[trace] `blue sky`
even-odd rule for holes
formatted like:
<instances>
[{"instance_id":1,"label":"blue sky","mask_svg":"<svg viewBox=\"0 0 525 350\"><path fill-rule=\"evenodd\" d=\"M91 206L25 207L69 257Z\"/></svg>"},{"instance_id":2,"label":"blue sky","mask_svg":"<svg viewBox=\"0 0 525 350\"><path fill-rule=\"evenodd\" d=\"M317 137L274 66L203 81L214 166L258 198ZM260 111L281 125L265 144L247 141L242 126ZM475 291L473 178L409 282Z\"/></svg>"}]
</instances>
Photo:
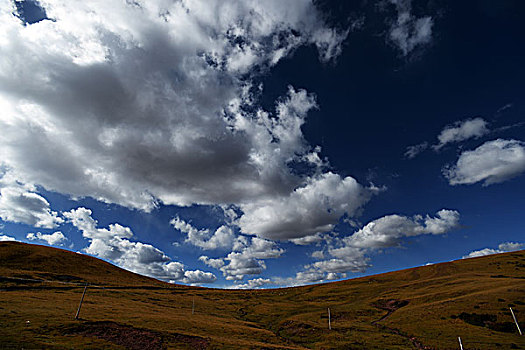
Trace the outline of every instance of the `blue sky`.
<instances>
[{"instance_id":1,"label":"blue sky","mask_svg":"<svg viewBox=\"0 0 525 350\"><path fill-rule=\"evenodd\" d=\"M0 219L0 239L52 245L97 256L129 270L173 282L227 288L269 288L337 280L427 264L524 248L525 148L525 70L524 5L519 1L475 2L395 0L355 2L339 1L245 1L121 2L93 1L83 4L52 0L4 2L0 7Z\"/></svg>"}]
</instances>

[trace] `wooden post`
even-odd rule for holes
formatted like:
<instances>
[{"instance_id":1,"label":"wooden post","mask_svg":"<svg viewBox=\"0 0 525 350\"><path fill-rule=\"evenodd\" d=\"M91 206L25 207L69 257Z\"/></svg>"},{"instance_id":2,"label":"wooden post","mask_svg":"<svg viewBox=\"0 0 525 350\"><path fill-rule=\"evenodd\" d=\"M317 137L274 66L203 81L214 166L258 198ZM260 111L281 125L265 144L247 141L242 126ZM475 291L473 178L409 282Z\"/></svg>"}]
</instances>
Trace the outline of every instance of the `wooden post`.
<instances>
[{"instance_id":1,"label":"wooden post","mask_svg":"<svg viewBox=\"0 0 525 350\"><path fill-rule=\"evenodd\" d=\"M522 335L522 333L517 321L517 320L511 307L509 307L510 310L513 318L518 330L520 335Z\"/></svg>"},{"instance_id":2,"label":"wooden post","mask_svg":"<svg viewBox=\"0 0 525 350\"><path fill-rule=\"evenodd\" d=\"M331 317L330 308L328 308L328 322L329 330L331 330Z\"/></svg>"},{"instance_id":3,"label":"wooden post","mask_svg":"<svg viewBox=\"0 0 525 350\"><path fill-rule=\"evenodd\" d=\"M194 314L195 306L195 301L193 296L192 305L192 316Z\"/></svg>"},{"instance_id":4,"label":"wooden post","mask_svg":"<svg viewBox=\"0 0 525 350\"><path fill-rule=\"evenodd\" d=\"M463 350L462 342L460 337L458 337L459 345L460 345L460 349Z\"/></svg>"},{"instance_id":5,"label":"wooden post","mask_svg":"<svg viewBox=\"0 0 525 350\"><path fill-rule=\"evenodd\" d=\"M78 308L77 312L75 318L77 321L80 313L80 312L82 304L86 291L88 284L86 283L81 299Z\"/></svg>"}]
</instances>

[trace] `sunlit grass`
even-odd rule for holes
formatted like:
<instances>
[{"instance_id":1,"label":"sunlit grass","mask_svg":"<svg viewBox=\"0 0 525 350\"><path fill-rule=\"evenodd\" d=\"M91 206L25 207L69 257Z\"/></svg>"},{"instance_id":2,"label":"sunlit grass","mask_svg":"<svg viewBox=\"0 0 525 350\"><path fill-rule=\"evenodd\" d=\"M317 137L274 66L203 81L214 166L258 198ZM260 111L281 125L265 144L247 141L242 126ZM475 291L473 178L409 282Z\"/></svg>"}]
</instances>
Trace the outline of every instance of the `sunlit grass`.
<instances>
[{"instance_id":1,"label":"sunlit grass","mask_svg":"<svg viewBox=\"0 0 525 350\"><path fill-rule=\"evenodd\" d=\"M525 252L517 252L428 266L340 282L295 288L243 291L208 289L167 284L122 270L96 259L47 247L0 242L0 276L9 277L43 279L47 282L2 279L0 283L0 348L85 348L89 349L112 348L149 348L198 349L244 349L257 348L278 349L407 349L419 346L441 349L458 348L457 336L461 336L465 349L509 349L523 347L525 343L514 328L504 328L506 322L512 322L509 306L513 307L518 319L525 323ZM474 325L463 314L488 314L496 322ZM74 319L85 281L97 285L88 287L78 322ZM332 331L328 330L327 307L331 309ZM125 343L128 338L137 338L135 343ZM56 280L69 279L70 283L60 283ZM192 315L192 301L195 300L195 313Z\"/></svg>"}]
</instances>

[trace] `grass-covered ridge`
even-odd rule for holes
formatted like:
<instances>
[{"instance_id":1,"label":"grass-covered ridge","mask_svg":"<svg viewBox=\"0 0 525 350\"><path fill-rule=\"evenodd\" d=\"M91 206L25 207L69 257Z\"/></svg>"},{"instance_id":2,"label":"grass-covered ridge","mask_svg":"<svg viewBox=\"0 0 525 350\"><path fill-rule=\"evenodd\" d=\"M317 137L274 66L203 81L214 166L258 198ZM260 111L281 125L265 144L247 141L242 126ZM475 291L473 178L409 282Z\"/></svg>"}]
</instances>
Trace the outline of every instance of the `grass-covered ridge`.
<instances>
[{"instance_id":1,"label":"grass-covered ridge","mask_svg":"<svg viewBox=\"0 0 525 350\"><path fill-rule=\"evenodd\" d=\"M243 291L209 289L168 284L123 270L97 259L59 249L13 242L0 242L0 349L8 348L167 349L300 349L459 349L457 337L461 336L465 349L508 349L525 348L525 338L518 335L509 310L510 305L525 329L525 251L463 260L421 267L339 282L293 288ZM89 284L79 321L74 318L85 282ZM327 307L331 310L332 331L328 329ZM192 315L192 301L195 300L195 313Z\"/></svg>"}]
</instances>

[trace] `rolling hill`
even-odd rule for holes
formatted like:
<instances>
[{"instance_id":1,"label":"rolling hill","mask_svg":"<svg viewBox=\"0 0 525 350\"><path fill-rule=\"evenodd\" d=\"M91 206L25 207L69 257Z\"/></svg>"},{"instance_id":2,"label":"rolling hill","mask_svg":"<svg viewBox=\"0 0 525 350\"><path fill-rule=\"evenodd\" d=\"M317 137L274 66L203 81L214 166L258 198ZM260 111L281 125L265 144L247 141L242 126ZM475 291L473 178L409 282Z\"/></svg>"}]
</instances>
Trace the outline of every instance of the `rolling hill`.
<instances>
[{"instance_id":1,"label":"rolling hill","mask_svg":"<svg viewBox=\"0 0 525 350\"><path fill-rule=\"evenodd\" d=\"M501 254L432 265L344 281L300 287L263 290L223 290L174 285L132 273L95 258L59 249L15 242L0 242L0 349L248 349L459 349L458 336L462 339L464 349L525 349L525 338L519 335L509 310L511 306L525 329L525 251ZM88 286L79 320L74 320L80 298L87 282ZM331 330L328 327L328 307L330 311Z\"/></svg>"}]
</instances>

